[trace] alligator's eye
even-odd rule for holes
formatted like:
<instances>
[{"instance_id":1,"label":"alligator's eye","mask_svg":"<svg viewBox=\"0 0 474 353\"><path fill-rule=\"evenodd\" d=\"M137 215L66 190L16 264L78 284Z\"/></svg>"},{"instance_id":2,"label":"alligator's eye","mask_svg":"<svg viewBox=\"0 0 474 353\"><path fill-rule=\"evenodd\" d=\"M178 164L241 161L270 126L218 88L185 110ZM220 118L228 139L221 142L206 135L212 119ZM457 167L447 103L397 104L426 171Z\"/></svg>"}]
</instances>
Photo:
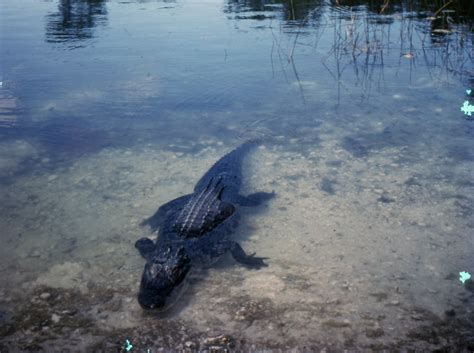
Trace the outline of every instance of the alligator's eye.
<instances>
[{"instance_id":1,"label":"alligator's eye","mask_svg":"<svg viewBox=\"0 0 474 353\"><path fill-rule=\"evenodd\" d=\"M182 271L178 268L176 267L172 269L171 272L173 277L175 278L179 277L179 276L181 272Z\"/></svg>"},{"instance_id":2,"label":"alligator's eye","mask_svg":"<svg viewBox=\"0 0 474 353\"><path fill-rule=\"evenodd\" d=\"M156 264L153 264L149 267L148 272L150 277L156 277L159 272L161 266Z\"/></svg>"}]
</instances>

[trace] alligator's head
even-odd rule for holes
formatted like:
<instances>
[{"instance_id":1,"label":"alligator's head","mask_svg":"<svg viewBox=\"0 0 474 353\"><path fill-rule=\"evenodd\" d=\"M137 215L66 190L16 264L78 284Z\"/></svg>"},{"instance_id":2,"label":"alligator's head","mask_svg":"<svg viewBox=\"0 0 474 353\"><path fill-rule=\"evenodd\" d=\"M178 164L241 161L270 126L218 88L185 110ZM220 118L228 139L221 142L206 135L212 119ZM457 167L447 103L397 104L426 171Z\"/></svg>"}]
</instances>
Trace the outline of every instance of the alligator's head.
<instances>
[{"instance_id":1,"label":"alligator's head","mask_svg":"<svg viewBox=\"0 0 474 353\"><path fill-rule=\"evenodd\" d=\"M170 248L165 249L161 252L155 251L153 256L148 257L142 276L138 298L140 305L145 309L165 309L176 300L180 293L184 283L185 278L190 269L190 261L183 247L181 247L175 251Z\"/></svg>"}]
</instances>

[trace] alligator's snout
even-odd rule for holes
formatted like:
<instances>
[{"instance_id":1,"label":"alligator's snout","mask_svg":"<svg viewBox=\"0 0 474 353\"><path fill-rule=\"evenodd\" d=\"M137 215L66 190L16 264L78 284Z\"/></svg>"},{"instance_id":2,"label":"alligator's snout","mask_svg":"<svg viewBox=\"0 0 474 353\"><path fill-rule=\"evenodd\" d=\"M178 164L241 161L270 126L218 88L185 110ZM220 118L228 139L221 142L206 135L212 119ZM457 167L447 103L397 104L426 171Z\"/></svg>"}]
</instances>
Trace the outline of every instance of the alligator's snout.
<instances>
[{"instance_id":1,"label":"alligator's snout","mask_svg":"<svg viewBox=\"0 0 474 353\"><path fill-rule=\"evenodd\" d=\"M164 258L152 258L145 266L141 281L139 294L138 295L138 300L143 309L165 309L176 300L182 290L184 280L190 269L190 261L182 247L172 254L170 248L166 252L168 256Z\"/></svg>"},{"instance_id":2,"label":"alligator's snout","mask_svg":"<svg viewBox=\"0 0 474 353\"><path fill-rule=\"evenodd\" d=\"M138 296L138 301L140 305L143 309L160 309L164 308L166 300L152 291L144 290L141 289Z\"/></svg>"}]
</instances>

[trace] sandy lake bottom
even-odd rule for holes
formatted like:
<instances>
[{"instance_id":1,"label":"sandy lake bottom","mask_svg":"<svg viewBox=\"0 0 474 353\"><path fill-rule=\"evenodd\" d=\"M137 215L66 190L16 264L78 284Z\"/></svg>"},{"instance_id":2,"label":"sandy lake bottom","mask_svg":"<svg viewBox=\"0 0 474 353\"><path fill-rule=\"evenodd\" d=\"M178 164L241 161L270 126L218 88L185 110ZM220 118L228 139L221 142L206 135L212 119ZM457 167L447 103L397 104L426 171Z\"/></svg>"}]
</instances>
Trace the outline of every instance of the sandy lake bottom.
<instances>
[{"instance_id":1,"label":"sandy lake bottom","mask_svg":"<svg viewBox=\"0 0 474 353\"><path fill-rule=\"evenodd\" d=\"M234 236L246 250L268 258L268 268L250 270L235 264L228 255L210 269L193 271L186 292L168 313L144 313L135 300L143 263L132 244L143 235L153 237L149 230L140 228L138 224L161 204L190 191L198 179L218 158L231 149L218 140L203 141L198 149L175 145L163 150L151 144L135 149L104 149L99 153L79 158L69 165L39 175L18 177L8 188L3 188L0 223L5 243L1 248L0 334L2 351L118 351L129 340L138 351L214 349L283 349L342 351L347 350L411 349L426 350L455 348L469 350L474 348L474 320L472 302L472 282L462 284L458 278L460 270L472 268L472 210L468 193L472 186L469 176L470 162L451 161L449 156L410 151L399 147L388 147L363 155L347 148L348 141L336 143L322 132L317 146L306 145L301 153L301 141L295 139L286 144L275 142L262 145L248 157L244 165L245 183L244 194L259 191L276 191L276 197L257 209L241 208L241 223ZM24 141L15 141L26 153L33 153Z\"/></svg>"}]
</instances>

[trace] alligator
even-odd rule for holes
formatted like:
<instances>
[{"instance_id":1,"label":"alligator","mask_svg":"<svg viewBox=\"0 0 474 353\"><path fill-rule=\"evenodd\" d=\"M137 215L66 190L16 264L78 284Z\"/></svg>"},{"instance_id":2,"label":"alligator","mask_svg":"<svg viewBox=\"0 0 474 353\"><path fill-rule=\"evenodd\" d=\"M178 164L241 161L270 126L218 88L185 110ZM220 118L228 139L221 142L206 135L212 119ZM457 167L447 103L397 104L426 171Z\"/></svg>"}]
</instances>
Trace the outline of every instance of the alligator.
<instances>
[{"instance_id":1,"label":"alligator","mask_svg":"<svg viewBox=\"0 0 474 353\"><path fill-rule=\"evenodd\" d=\"M193 193L179 197L163 205L150 217L144 220L140 225L148 225L154 231L158 231L158 237L155 243L150 238L142 238L136 241L135 246L146 262L141 279L138 297L139 304L145 309L158 309L165 310L174 303L183 290L186 276L193 267L202 268L209 267L228 251L238 263L253 269L258 269L267 265L264 257L258 257L254 254L248 255L237 242L231 240L230 236L238 223L238 206L250 207L256 206L273 197L275 193L259 192L244 196L239 193L242 181L242 161L249 151L259 143L255 141L247 141L217 161L195 185Z\"/></svg>"}]
</instances>

